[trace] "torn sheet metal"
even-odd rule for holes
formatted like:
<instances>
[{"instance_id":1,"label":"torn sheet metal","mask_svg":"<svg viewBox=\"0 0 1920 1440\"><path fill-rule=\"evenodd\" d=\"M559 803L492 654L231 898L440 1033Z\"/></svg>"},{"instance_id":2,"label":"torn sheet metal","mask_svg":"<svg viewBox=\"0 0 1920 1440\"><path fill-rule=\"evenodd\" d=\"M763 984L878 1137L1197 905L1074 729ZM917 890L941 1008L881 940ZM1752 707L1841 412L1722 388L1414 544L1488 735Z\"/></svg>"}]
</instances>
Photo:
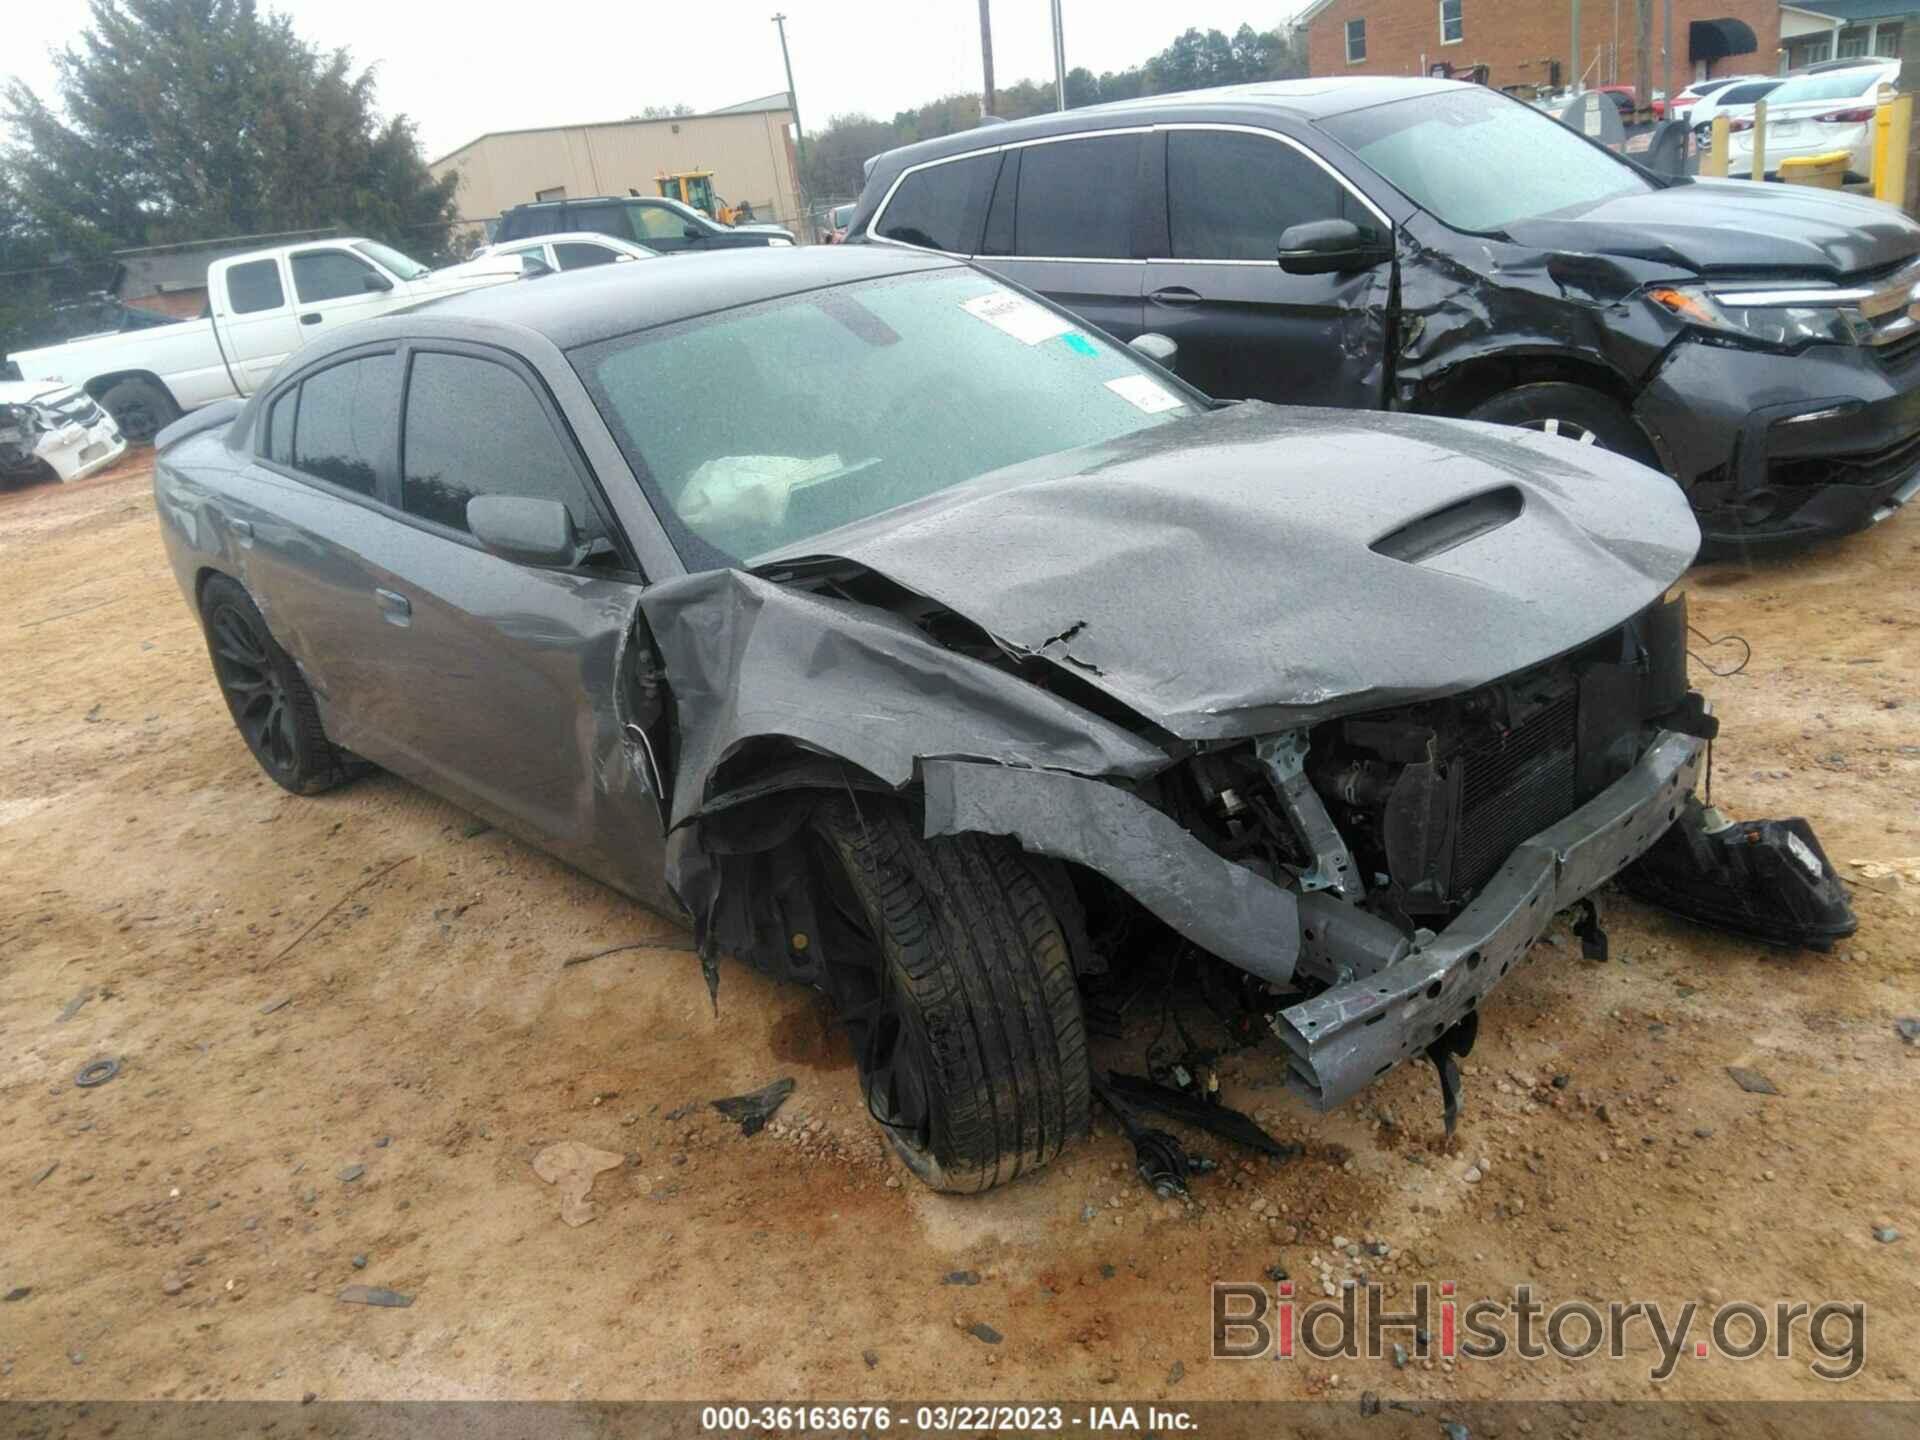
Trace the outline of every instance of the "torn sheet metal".
<instances>
[{"instance_id":1,"label":"torn sheet metal","mask_svg":"<svg viewBox=\"0 0 1920 1440\"><path fill-rule=\"evenodd\" d=\"M1043 656L1179 738L1229 739L1310 725L1335 715L1460 692L1554 656L1642 610L1687 568L1699 541L1686 501L1673 486L1629 460L1531 432L1410 416L1283 408L1248 402L1069 455L989 476L896 514L842 529L780 559L822 554L848 559L972 621L1013 653ZM1415 564L1377 552L1374 542L1436 512L1508 485L1521 488L1524 501L1505 522ZM1021 762L1092 774L1085 758ZM927 709L949 725L961 697ZM719 630L705 649L731 643ZM726 702L714 671L714 700Z\"/></svg>"},{"instance_id":2,"label":"torn sheet metal","mask_svg":"<svg viewBox=\"0 0 1920 1440\"><path fill-rule=\"evenodd\" d=\"M1079 864L1107 877L1171 927L1201 947L1277 985L1290 981L1301 944L1295 895L1248 868L1218 856L1168 817L1116 786L1060 773L1015 771L993 766L931 759L922 765L928 837L974 832L1012 836L1028 851Z\"/></svg>"},{"instance_id":3,"label":"torn sheet metal","mask_svg":"<svg viewBox=\"0 0 1920 1440\"><path fill-rule=\"evenodd\" d=\"M946 650L909 623L879 610L786 587L739 571L719 570L689 575L647 589L640 603L659 648L677 711L679 743L670 826L679 828L703 808L717 769L746 742L776 736L848 762L896 789L911 783L918 761L932 757L970 757L1026 769L1139 778L1166 767L1170 756L1157 746L995 666Z\"/></svg>"}]
</instances>

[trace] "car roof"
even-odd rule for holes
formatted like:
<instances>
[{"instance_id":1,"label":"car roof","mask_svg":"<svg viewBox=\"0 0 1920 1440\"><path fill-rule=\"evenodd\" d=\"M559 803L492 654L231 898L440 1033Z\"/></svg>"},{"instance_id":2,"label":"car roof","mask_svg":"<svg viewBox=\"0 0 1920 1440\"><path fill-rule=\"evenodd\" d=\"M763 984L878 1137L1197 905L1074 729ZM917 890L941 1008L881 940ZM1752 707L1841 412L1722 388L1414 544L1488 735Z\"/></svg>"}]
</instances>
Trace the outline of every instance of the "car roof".
<instances>
[{"instance_id":1,"label":"car roof","mask_svg":"<svg viewBox=\"0 0 1920 1440\"><path fill-rule=\"evenodd\" d=\"M1159 123L1187 119L1259 121L1276 117L1308 122L1411 97L1480 87L1457 81L1386 76L1345 76L1283 81L1271 81L1155 95L1039 115L964 131L885 152L878 159L874 169L892 171L944 155L1060 134L1140 123Z\"/></svg>"},{"instance_id":2,"label":"car roof","mask_svg":"<svg viewBox=\"0 0 1920 1440\"><path fill-rule=\"evenodd\" d=\"M494 242L484 248L490 252L509 248L523 248L549 243L588 243L616 248L623 247L637 251L648 249L636 242L597 231L565 231Z\"/></svg>"},{"instance_id":3,"label":"car roof","mask_svg":"<svg viewBox=\"0 0 1920 1440\"><path fill-rule=\"evenodd\" d=\"M822 288L899 274L955 267L953 260L896 247L832 246L745 248L662 258L657 263L597 266L478 288L423 304L408 311L344 326L326 352L381 339L429 336L484 339L506 329L542 336L563 350L717 311Z\"/></svg>"}]
</instances>

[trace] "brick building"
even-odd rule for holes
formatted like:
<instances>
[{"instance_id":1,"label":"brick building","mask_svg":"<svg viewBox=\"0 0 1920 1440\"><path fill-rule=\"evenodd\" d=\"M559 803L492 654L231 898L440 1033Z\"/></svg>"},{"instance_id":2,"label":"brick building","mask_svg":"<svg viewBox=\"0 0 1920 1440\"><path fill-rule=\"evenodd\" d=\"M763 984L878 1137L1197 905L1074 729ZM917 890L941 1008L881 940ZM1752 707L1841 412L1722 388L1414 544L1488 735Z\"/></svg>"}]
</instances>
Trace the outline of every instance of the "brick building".
<instances>
[{"instance_id":1,"label":"brick building","mask_svg":"<svg viewBox=\"0 0 1920 1440\"><path fill-rule=\"evenodd\" d=\"M1470 74L1485 65L1487 84L1506 89L1552 89L1573 85L1572 0L1317 0L1296 16L1295 27L1305 32L1310 74ZM1900 18L1916 8L1914 0L1810 0L1788 5L1776 0L1671 0L1674 87L1711 74L1771 73L1832 58L1899 53ZM1579 67L1584 85L1635 84L1638 60L1638 0L1582 0ZM1661 33L1667 0L1654 0L1651 69L1655 89L1662 85Z\"/></svg>"}]
</instances>

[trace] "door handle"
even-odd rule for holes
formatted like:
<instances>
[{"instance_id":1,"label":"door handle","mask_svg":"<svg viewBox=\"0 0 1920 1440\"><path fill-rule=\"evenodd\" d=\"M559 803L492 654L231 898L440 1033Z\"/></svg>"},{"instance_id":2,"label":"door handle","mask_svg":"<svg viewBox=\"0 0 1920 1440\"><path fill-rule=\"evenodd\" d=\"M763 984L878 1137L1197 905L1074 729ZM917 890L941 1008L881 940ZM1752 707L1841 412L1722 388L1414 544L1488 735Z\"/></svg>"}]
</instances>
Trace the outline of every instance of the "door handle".
<instances>
[{"instance_id":1,"label":"door handle","mask_svg":"<svg viewBox=\"0 0 1920 1440\"><path fill-rule=\"evenodd\" d=\"M375 588L374 595L383 617L389 623L403 627L410 625L411 615L411 603L405 596L393 591L382 588Z\"/></svg>"},{"instance_id":2,"label":"door handle","mask_svg":"<svg viewBox=\"0 0 1920 1440\"><path fill-rule=\"evenodd\" d=\"M300 322L304 325L313 325L321 323L323 317L321 313L317 312L309 312L300 316Z\"/></svg>"},{"instance_id":3,"label":"door handle","mask_svg":"<svg viewBox=\"0 0 1920 1440\"><path fill-rule=\"evenodd\" d=\"M1202 298L1196 291L1184 286L1173 286L1150 292L1146 298L1157 304L1173 307L1187 306L1199 303Z\"/></svg>"},{"instance_id":4,"label":"door handle","mask_svg":"<svg viewBox=\"0 0 1920 1440\"><path fill-rule=\"evenodd\" d=\"M254 536L254 526L249 520L234 518L229 521L230 528L236 537L246 541L251 541Z\"/></svg>"}]
</instances>

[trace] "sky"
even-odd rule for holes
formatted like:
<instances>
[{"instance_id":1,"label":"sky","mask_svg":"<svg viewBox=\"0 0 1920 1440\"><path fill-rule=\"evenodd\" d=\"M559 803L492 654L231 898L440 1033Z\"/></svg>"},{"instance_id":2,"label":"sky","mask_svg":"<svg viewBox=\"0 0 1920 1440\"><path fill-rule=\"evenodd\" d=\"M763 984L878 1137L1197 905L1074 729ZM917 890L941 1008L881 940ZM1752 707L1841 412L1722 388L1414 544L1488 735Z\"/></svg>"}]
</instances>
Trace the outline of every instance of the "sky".
<instances>
[{"instance_id":1,"label":"sky","mask_svg":"<svg viewBox=\"0 0 1920 1440\"><path fill-rule=\"evenodd\" d=\"M619 119L653 103L710 109L786 89L774 12L783 9L802 121L811 128L842 112L863 111L882 118L945 94L978 89L981 77L977 0L566 0L514 5L498 0L409 4L378 0L267 0L262 6L289 14L302 37L325 48L347 47L359 65L377 64L380 108L412 117L429 160L491 130ZM1141 62L1189 26L1233 32L1243 22L1271 30L1305 4L1298 0L1061 0L1067 64L1101 72ZM73 40L88 22L86 0L22 0L8 7L6 47L0 65L49 98L54 73L47 54ZM996 82L1052 78L1050 0L991 0Z\"/></svg>"}]
</instances>

